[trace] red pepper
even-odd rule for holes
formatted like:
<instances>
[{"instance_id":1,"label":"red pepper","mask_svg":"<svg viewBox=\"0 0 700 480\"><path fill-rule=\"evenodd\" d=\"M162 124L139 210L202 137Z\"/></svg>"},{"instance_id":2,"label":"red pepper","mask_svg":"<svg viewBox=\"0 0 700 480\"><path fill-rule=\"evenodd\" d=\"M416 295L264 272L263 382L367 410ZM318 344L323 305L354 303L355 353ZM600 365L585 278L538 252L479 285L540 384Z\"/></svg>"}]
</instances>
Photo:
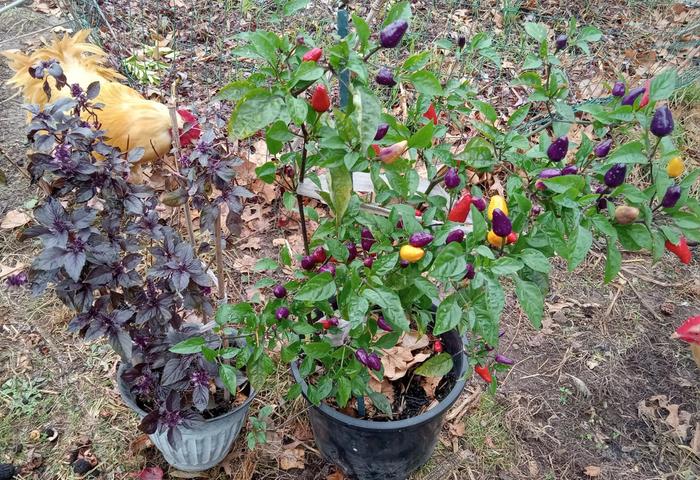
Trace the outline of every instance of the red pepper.
<instances>
[{"instance_id":1,"label":"red pepper","mask_svg":"<svg viewBox=\"0 0 700 480\"><path fill-rule=\"evenodd\" d=\"M330 329L331 325L332 326L331 322L327 319L323 319L325 320L321 320L320 323L323 329L326 330Z\"/></svg>"},{"instance_id":2,"label":"red pepper","mask_svg":"<svg viewBox=\"0 0 700 480\"><path fill-rule=\"evenodd\" d=\"M415 209L415 216L418 217L422 217L422 211L417 209Z\"/></svg>"},{"instance_id":3,"label":"red pepper","mask_svg":"<svg viewBox=\"0 0 700 480\"><path fill-rule=\"evenodd\" d=\"M678 244L676 245L672 244L670 241L666 240L665 245L667 250L676 255L683 264L689 264L692 258L692 255L689 249L686 238L682 235Z\"/></svg>"},{"instance_id":4,"label":"red pepper","mask_svg":"<svg viewBox=\"0 0 700 480\"><path fill-rule=\"evenodd\" d=\"M377 156L379 155L381 148L378 144L372 144L371 146Z\"/></svg>"},{"instance_id":5,"label":"red pepper","mask_svg":"<svg viewBox=\"0 0 700 480\"><path fill-rule=\"evenodd\" d=\"M434 106L432 102L428 109L423 115L423 117L433 121L434 125L438 125L438 119L436 111Z\"/></svg>"},{"instance_id":6,"label":"red pepper","mask_svg":"<svg viewBox=\"0 0 700 480\"><path fill-rule=\"evenodd\" d=\"M324 84L319 84L314 91L311 100L311 105L314 110L319 113L322 113L326 111L330 108L330 99L326 88Z\"/></svg>"},{"instance_id":7,"label":"red pepper","mask_svg":"<svg viewBox=\"0 0 700 480\"><path fill-rule=\"evenodd\" d=\"M436 340L434 343L434 344L433 348L436 353L441 353L443 350L443 346L440 340Z\"/></svg>"},{"instance_id":8,"label":"red pepper","mask_svg":"<svg viewBox=\"0 0 700 480\"><path fill-rule=\"evenodd\" d=\"M492 383L492 377L488 367L480 365L476 365L474 369L477 374L487 383Z\"/></svg>"},{"instance_id":9,"label":"red pepper","mask_svg":"<svg viewBox=\"0 0 700 480\"><path fill-rule=\"evenodd\" d=\"M512 244L516 242L518 238L518 236L516 232L511 232L506 238L506 244Z\"/></svg>"},{"instance_id":10,"label":"red pepper","mask_svg":"<svg viewBox=\"0 0 700 480\"><path fill-rule=\"evenodd\" d=\"M646 106L649 102L650 91L651 81L649 78L645 83L645 90L641 100L639 104L639 108L642 108Z\"/></svg>"},{"instance_id":11,"label":"red pepper","mask_svg":"<svg viewBox=\"0 0 700 480\"><path fill-rule=\"evenodd\" d=\"M471 204L471 195L468 193L466 193L458 200L448 214L448 220L455 222L465 222L469 213Z\"/></svg>"},{"instance_id":12,"label":"red pepper","mask_svg":"<svg viewBox=\"0 0 700 480\"><path fill-rule=\"evenodd\" d=\"M321 58L322 54L323 53L321 48L315 47L317 48L313 48L304 54L302 58L303 61L311 61L316 62Z\"/></svg>"}]
</instances>

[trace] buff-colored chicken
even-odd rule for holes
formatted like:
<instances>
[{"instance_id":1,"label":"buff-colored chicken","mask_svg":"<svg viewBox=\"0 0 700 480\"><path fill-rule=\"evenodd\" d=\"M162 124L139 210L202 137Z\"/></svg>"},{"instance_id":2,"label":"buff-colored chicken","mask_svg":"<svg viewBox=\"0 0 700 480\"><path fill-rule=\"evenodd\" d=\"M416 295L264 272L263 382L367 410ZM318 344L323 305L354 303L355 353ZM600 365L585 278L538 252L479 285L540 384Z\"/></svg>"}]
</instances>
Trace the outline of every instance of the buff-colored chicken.
<instances>
[{"instance_id":1,"label":"buff-colored chicken","mask_svg":"<svg viewBox=\"0 0 700 480\"><path fill-rule=\"evenodd\" d=\"M125 78L117 72L105 65L106 53L96 45L86 42L90 30L82 30L71 36L67 35L28 55L15 51L6 51L1 53L10 60L9 64L16 74L7 82L21 89L27 102L43 106L59 97L71 96L71 85L77 84L85 91L92 82L98 81L100 85L99 95L94 101L104 104L103 109L96 111L101 127L105 131L110 144L124 151L142 146L145 152L142 161L149 162L169 152L172 146L170 110L163 104L143 98L140 93L118 82ZM59 62L68 84L59 90L53 77L47 77L51 90L51 100L43 90L44 79L32 77L29 72L30 68L50 60L55 60ZM177 110L177 116L181 145L195 142L201 133L195 117L188 110Z\"/></svg>"}]
</instances>

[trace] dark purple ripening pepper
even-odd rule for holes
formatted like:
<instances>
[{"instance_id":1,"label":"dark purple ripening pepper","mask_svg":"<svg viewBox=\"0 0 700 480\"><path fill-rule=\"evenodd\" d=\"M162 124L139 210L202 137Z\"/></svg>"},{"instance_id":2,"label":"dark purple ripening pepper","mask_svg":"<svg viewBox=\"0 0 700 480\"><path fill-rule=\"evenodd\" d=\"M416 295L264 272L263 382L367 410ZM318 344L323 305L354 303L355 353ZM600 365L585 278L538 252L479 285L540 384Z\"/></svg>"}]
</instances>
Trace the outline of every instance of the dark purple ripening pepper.
<instances>
[{"instance_id":1,"label":"dark purple ripening pepper","mask_svg":"<svg viewBox=\"0 0 700 480\"><path fill-rule=\"evenodd\" d=\"M473 264L471 263L467 263L466 267L465 278L470 280L474 278L475 276L475 269Z\"/></svg>"},{"instance_id":2,"label":"dark purple ripening pepper","mask_svg":"<svg viewBox=\"0 0 700 480\"><path fill-rule=\"evenodd\" d=\"M454 229L456 230L453 230L447 235L446 240L446 244L448 244L454 242L461 242L464 240L465 234L463 230L459 229Z\"/></svg>"},{"instance_id":3,"label":"dark purple ripening pepper","mask_svg":"<svg viewBox=\"0 0 700 480\"><path fill-rule=\"evenodd\" d=\"M599 158L603 158L607 156L611 148L613 143L613 139L607 139L600 142L594 149L594 154Z\"/></svg>"},{"instance_id":4,"label":"dark purple ripening pepper","mask_svg":"<svg viewBox=\"0 0 700 480\"><path fill-rule=\"evenodd\" d=\"M376 75L375 80L378 84L391 87L395 86L396 84L393 74L388 68L382 67Z\"/></svg>"},{"instance_id":5,"label":"dark purple ripening pepper","mask_svg":"<svg viewBox=\"0 0 700 480\"><path fill-rule=\"evenodd\" d=\"M620 81L615 83L612 89L612 95L616 97L620 97L624 96L626 89L625 83Z\"/></svg>"},{"instance_id":6,"label":"dark purple ripening pepper","mask_svg":"<svg viewBox=\"0 0 700 480\"><path fill-rule=\"evenodd\" d=\"M471 202L477 209L478 211L482 212L486 209L487 205L485 199L482 197L474 197Z\"/></svg>"},{"instance_id":7,"label":"dark purple ripening pepper","mask_svg":"<svg viewBox=\"0 0 700 480\"><path fill-rule=\"evenodd\" d=\"M401 268L407 268L410 264L407 260L403 260L402 258L399 263Z\"/></svg>"},{"instance_id":8,"label":"dark purple ripening pepper","mask_svg":"<svg viewBox=\"0 0 700 480\"><path fill-rule=\"evenodd\" d=\"M541 207L538 205L534 205L531 209L531 214L534 216L538 216L541 212Z\"/></svg>"},{"instance_id":9,"label":"dark purple ripening pepper","mask_svg":"<svg viewBox=\"0 0 700 480\"><path fill-rule=\"evenodd\" d=\"M637 98L645 92L645 88L644 86L638 87L631 90L629 92L626 96L624 96L621 102L621 105L634 105Z\"/></svg>"},{"instance_id":10,"label":"dark purple ripening pepper","mask_svg":"<svg viewBox=\"0 0 700 480\"><path fill-rule=\"evenodd\" d=\"M366 366L367 364L368 359L368 355L366 351L361 348L357 350L356 349L355 356L357 359L361 364Z\"/></svg>"},{"instance_id":11,"label":"dark purple ripening pepper","mask_svg":"<svg viewBox=\"0 0 700 480\"><path fill-rule=\"evenodd\" d=\"M28 278L27 273L23 271L16 274L9 275L6 280L7 287L20 287L28 282Z\"/></svg>"},{"instance_id":12,"label":"dark purple ripening pepper","mask_svg":"<svg viewBox=\"0 0 700 480\"><path fill-rule=\"evenodd\" d=\"M397 46L408 29L408 22L405 20L396 20L385 27L380 33L380 43L383 48L393 48Z\"/></svg>"},{"instance_id":13,"label":"dark purple ripening pepper","mask_svg":"<svg viewBox=\"0 0 700 480\"><path fill-rule=\"evenodd\" d=\"M515 361L501 354L497 354L494 359L498 363L500 363L506 365L514 365Z\"/></svg>"},{"instance_id":14,"label":"dark purple ripening pepper","mask_svg":"<svg viewBox=\"0 0 700 480\"><path fill-rule=\"evenodd\" d=\"M372 246L376 241L373 235L369 229L363 228L361 232L361 245L363 250L369 252Z\"/></svg>"},{"instance_id":15,"label":"dark purple ripening pepper","mask_svg":"<svg viewBox=\"0 0 700 480\"><path fill-rule=\"evenodd\" d=\"M377 321L377 326L381 329L387 332L389 332L393 331L393 329L386 321L383 316L379 316L378 320Z\"/></svg>"},{"instance_id":16,"label":"dark purple ripening pepper","mask_svg":"<svg viewBox=\"0 0 700 480\"><path fill-rule=\"evenodd\" d=\"M680 198L682 191L681 186L673 185L668 188L662 200L661 204L663 208L673 208L676 204Z\"/></svg>"},{"instance_id":17,"label":"dark purple ripening pepper","mask_svg":"<svg viewBox=\"0 0 700 480\"><path fill-rule=\"evenodd\" d=\"M363 260L363 265L368 268L371 268L374 262L374 258L372 257L368 257Z\"/></svg>"},{"instance_id":18,"label":"dark purple ripening pepper","mask_svg":"<svg viewBox=\"0 0 700 480\"><path fill-rule=\"evenodd\" d=\"M674 123L671 111L667 105L664 105L656 110L651 121L650 128L651 133L660 138L668 135L674 130Z\"/></svg>"},{"instance_id":19,"label":"dark purple ripening pepper","mask_svg":"<svg viewBox=\"0 0 700 480\"><path fill-rule=\"evenodd\" d=\"M453 168L449 168L444 178L445 186L449 189L453 189L459 186L460 182L459 175L457 169Z\"/></svg>"},{"instance_id":20,"label":"dark purple ripening pepper","mask_svg":"<svg viewBox=\"0 0 700 480\"><path fill-rule=\"evenodd\" d=\"M566 136L562 136L553 141L550 145L547 150L547 155L550 160L557 162L563 160L566 156L568 151L569 145L569 141Z\"/></svg>"},{"instance_id":21,"label":"dark purple ripening pepper","mask_svg":"<svg viewBox=\"0 0 700 480\"><path fill-rule=\"evenodd\" d=\"M280 298L285 298L287 294L287 290L286 289L283 285L279 284L272 288L273 295L277 298L282 299Z\"/></svg>"},{"instance_id":22,"label":"dark purple ripening pepper","mask_svg":"<svg viewBox=\"0 0 700 480\"><path fill-rule=\"evenodd\" d=\"M377 371L381 370L381 360L377 354L376 353L372 353L368 356L366 365L371 369Z\"/></svg>"},{"instance_id":23,"label":"dark purple ripening pepper","mask_svg":"<svg viewBox=\"0 0 700 480\"><path fill-rule=\"evenodd\" d=\"M540 172L538 176L541 178L545 179L552 178L562 175L562 171L559 169L555 169L551 168L553 169L546 169Z\"/></svg>"},{"instance_id":24,"label":"dark purple ripening pepper","mask_svg":"<svg viewBox=\"0 0 700 480\"><path fill-rule=\"evenodd\" d=\"M334 264L330 263L325 263L327 264L322 265L318 270L319 273L323 273L325 272L330 273L334 277L336 273L336 269Z\"/></svg>"},{"instance_id":25,"label":"dark purple ripening pepper","mask_svg":"<svg viewBox=\"0 0 700 480\"><path fill-rule=\"evenodd\" d=\"M564 34L560 34L562 35L557 36L555 40L555 43L556 51L559 51L565 49L567 45L568 40L568 36Z\"/></svg>"},{"instance_id":26,"label":"dark purple ripening pepper","mask_svg":"<svg viewBox=\"0 0 700 480\"><path fill-rule=\"evenodd\" d=\"M412 234L409 238L409 243L411 246L421 248L429 244L433 239L433 235L427 232L417 232Z\"/></svg>"},{"instance_id":27,"label":"dark purple ripening pepper","mask_svg":"<svg viewBox=\"0 0 700 480\"><path fill-rule=\"evenodd\" d=\"M596 202L596 206L598 211L607 209L608 202L607 198L603 197L600 197Z\"/></svg>"},{"instance_id":28,"label":"dark purple ripening pepper","mask_svg":"<svg viewBox=\"0 0 700 480\"><path fill-rule=\"evenodd\" d=\"M617 187L623 184L625 180L627 167L624 163L617 163L610 168L604 175L604 181L607 186L611 188Z\"/></svg>"},{"instance_id":29,"label":"dark purple ripening pepper","mask_svg":"<svg viewBox=\"0 0 700 480\"><path fill-rule=\"evenodd\" d=\"M275 319L280 320L288 318L290 313L289 309L286 307L280 307L276 309L275 314Z\"/></svg>"},{"instance_id":30,"label":"dark purple ripening pepper","mask_svg":"<svg viewBox=\"0 0 700 480\"><path fill-rule=\"evenodd\" d=\"M336 317L330 317L328 320L329 325L336 327L339 325L339 319Z\"/></svg>"},{"instance_id":31,"label":"dark purple ripening pepper","mask_svg":"<svg viewBox=\"0 0 700 480\"><path fill-rule=\"evenodd\" d=\"M389 128L389 124L387 123L382 123L378 126L374 139L376 141L378 141L385 137L388 132Z\"/></svg>"},{"instance_id":32,"label":"dark purple ripening pepper","mask_svg":"<svg viewBox=\"0 0 700 480\"><path fill-rule=\"evenodd\" d=\"M463 36L459 36L457 41L458 45L459 48L462 49L465 47L466 43L466 38Z\"/></svg>"},{"instance_id":33,"label":"dark purple ripening pepper","mask_svg":"<svg viewBox=\"0 0 700 480\"><path fill-rule=\"evenodd\" d=\"M357 257L358 253L356 244L352 242L348 242L345 244L348 251L348 262L351 262Z\"/></svg>"},{"instance_id":34,"label":"dark purple ripening pepper","mask_svg":"<svg viewBox=\"0 0 700 480\"><path fill-rule=\"evenodd\" d=\"M306 256L302 257L301 262L301 266L303 269L308 271L313 269L315 266L315 262L312 256L308 255L310 256Z\"/></svg>"},{"instance_id":35,"label":"dark purple ripening pepper","mask_svg":"<svg viewBox=\"0 0 700 480\"><path fill-rule=\"evenodd\" d=\"M561 175L574 175L578 173L578 168L577 166L572 164L567 166L561 170Z\"/></svg>"},{"instance_id":36,"label":"dark purple ripening pepper","mask_svg":"<svg viewBox=\"0 0 700 480\"><path fill-rule=\"evenodd\" d=\"M510 220L506 214L501 210L497 208L493 211L492 222L492 226L493 232L497 235L501 237L507 237L512 231L512 224Z\"/></svg>"}]
</instances>

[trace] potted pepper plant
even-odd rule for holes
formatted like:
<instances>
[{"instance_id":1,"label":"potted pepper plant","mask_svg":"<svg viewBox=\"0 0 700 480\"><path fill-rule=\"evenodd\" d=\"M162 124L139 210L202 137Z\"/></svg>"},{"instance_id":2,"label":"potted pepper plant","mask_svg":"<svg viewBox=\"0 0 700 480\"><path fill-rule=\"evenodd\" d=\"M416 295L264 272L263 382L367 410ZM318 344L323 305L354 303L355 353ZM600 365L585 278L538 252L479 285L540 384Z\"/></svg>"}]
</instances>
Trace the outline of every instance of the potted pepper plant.
<instances>
[{"instance_id":1,"label":"potted pepper plant","mask_svg":"<svg viewBox=\"0 0 700 480\"><path fill-rule=\"evenodd\" d=\"M305 253L297 259L286 246L279 255L281 264L295 269L292 280L277 284L272 278L258 285L271 288L271 300L258 306L260 321L274 332L269 346L281 346L281 360L289 363L296 381L288 396L302 395L313 405L309 413L319 451L353 477L364 479L404 478L430 458L443 417L473 371L495 390L497 373L515 362L497 352L506 289L512 289L533 326L540 327L552 256L561 256L573 270L594 246L606 252L605 282L612 280L620 269L621 250L650 250L658 260L666 248L691 261L685 237L699 240L700 205L687 193L700 172L686 172L672 139L673 121L665 102L674 90L676 76L672 69L661 73L637 93L616 82L610 97L572 106L570 84L564 68L601 35L595 27L577 27L574 21L552 42L544 24L524 24L533 49L513 84L525 94L525 103L504 113L486 101L469 80L453 78L453 68L441 82L438 61L428 51L417 51L392 68L373 55L399 47L409 28L410 5L400 1L387 13L382 30L373 38L367 22L353 15L354 32L322 49L301 36L293 41L264 30L241 34L247 45L236 52L243 57L266 60L264 68L223 88L219 96L235 103L228 130L234 138L246 138L263 128L272 159L256 170L262 180L285 187L284 207L299 209ZM440 41L455 57L501 64L486 34L478 34L470 40ZM299 186L313 183L332 214L325 219L306 207ZM357 172L370 176L374 188L370 197L354 193L353 182ZM345 106L333 102L329 85L336 79L352 100ZM645 175L639 185L626 184L626 172L634 167ZM403 83L408 99L403 107L396 94L398 82ZM307 217L320 222L315 232L307 232ZM588 127L574 143L571 131ZM462 141L445 141L448 131ZM343 80L343 71L351 71L349 83Z\"/></svg>"},{"instance_id":2,"label":"potted pepper plant","mask_svg":"<svg viewBox=\"0 0 700 480\"><path fill-rule=\"evenodd\" d=\"M43 195L34 211L35 224L24 231L23 236L41 240L41 250L24 279L38 295L51 285L62 302L76 312L68 327L90 341L104 337L121 357L116 383L125 402L141 419L140 426L173 467L187 471L205 470L223 460L244 422L255 391L250 384L264 368L265 357L255 341L255 321L239 321L235 329L228 324L231 317L227 305L215 310L214 288L222 300L225 296L223 276L212 274L202 256L210 236L215 246L208 255L219 259L223 242L219 218L221 205L228 204L232 229L242 208L239 198L247 196L247 191L233 183L234 160L219 148L210 131L167 182L171 191L159 192L149 185L132 182L131 172L143 154L143 149L122 152L107 143L93 113L101 106L92 102L100 90L97 81L84 91L77 85L70 86L71 94L43 107L29 106L31 118L27 133L33 147L28 168L33 182L41 187ZM182 239L176 215L166 215L168 207L190 209L190 195L200 214L199 244L189 221L187 226L190 242Z\"/></svg>"}]
</instances>

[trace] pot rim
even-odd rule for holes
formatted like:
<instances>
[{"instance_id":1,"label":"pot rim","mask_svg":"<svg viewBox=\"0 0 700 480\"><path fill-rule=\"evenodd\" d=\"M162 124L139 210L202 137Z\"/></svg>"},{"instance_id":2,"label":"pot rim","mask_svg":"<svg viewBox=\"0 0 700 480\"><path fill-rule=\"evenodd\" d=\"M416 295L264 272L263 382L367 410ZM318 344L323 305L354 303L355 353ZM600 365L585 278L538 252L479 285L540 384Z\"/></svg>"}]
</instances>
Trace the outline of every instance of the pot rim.
<instances>
[{"instance_id":1,"label":"pot rim","mask_svg":"<svg viewBox=\"0 0 700 480\"><path fill-rule=\"evenodd\" d=\"M456 382L449 394L433 408L417 416L399 420L379 421L360 419L343 414L323 401L317 407L309 401L307 394L308 386L299 373L298 362L291 363L291 371L296 382L300 384L303 396L313 407L330 418L361 430L378 431L396 431L424 424L447 411L454 403L461 394L466 383L466 371L468 367L468 359L463 350L463 339L454 329L446 334L456 334L462 343L462 366L458 374Z\"/></svg>"},{"instance_id":2,"label":"pot rim","mask_svg":"<svg viewBox=\"0 0 700 480\"><path fill-rule=\"evenodd\" d=\"M131 402L125 402L127 406L136 412L142 418L146 416L147 412L137 405L135 398L127 388L125 383L121 378L121 374L127 366L126 362L121 362L117 370L117 377L116 379L121 396L126 400L128 398ZM199 420L194 420L189 423L207 423L216 421L238 413L242 409L246 408L247 409L257 393L257 392L249 382L250 388L250 393L246 401L229 411L215 417Z\"/></svg>"}]
</instances>

